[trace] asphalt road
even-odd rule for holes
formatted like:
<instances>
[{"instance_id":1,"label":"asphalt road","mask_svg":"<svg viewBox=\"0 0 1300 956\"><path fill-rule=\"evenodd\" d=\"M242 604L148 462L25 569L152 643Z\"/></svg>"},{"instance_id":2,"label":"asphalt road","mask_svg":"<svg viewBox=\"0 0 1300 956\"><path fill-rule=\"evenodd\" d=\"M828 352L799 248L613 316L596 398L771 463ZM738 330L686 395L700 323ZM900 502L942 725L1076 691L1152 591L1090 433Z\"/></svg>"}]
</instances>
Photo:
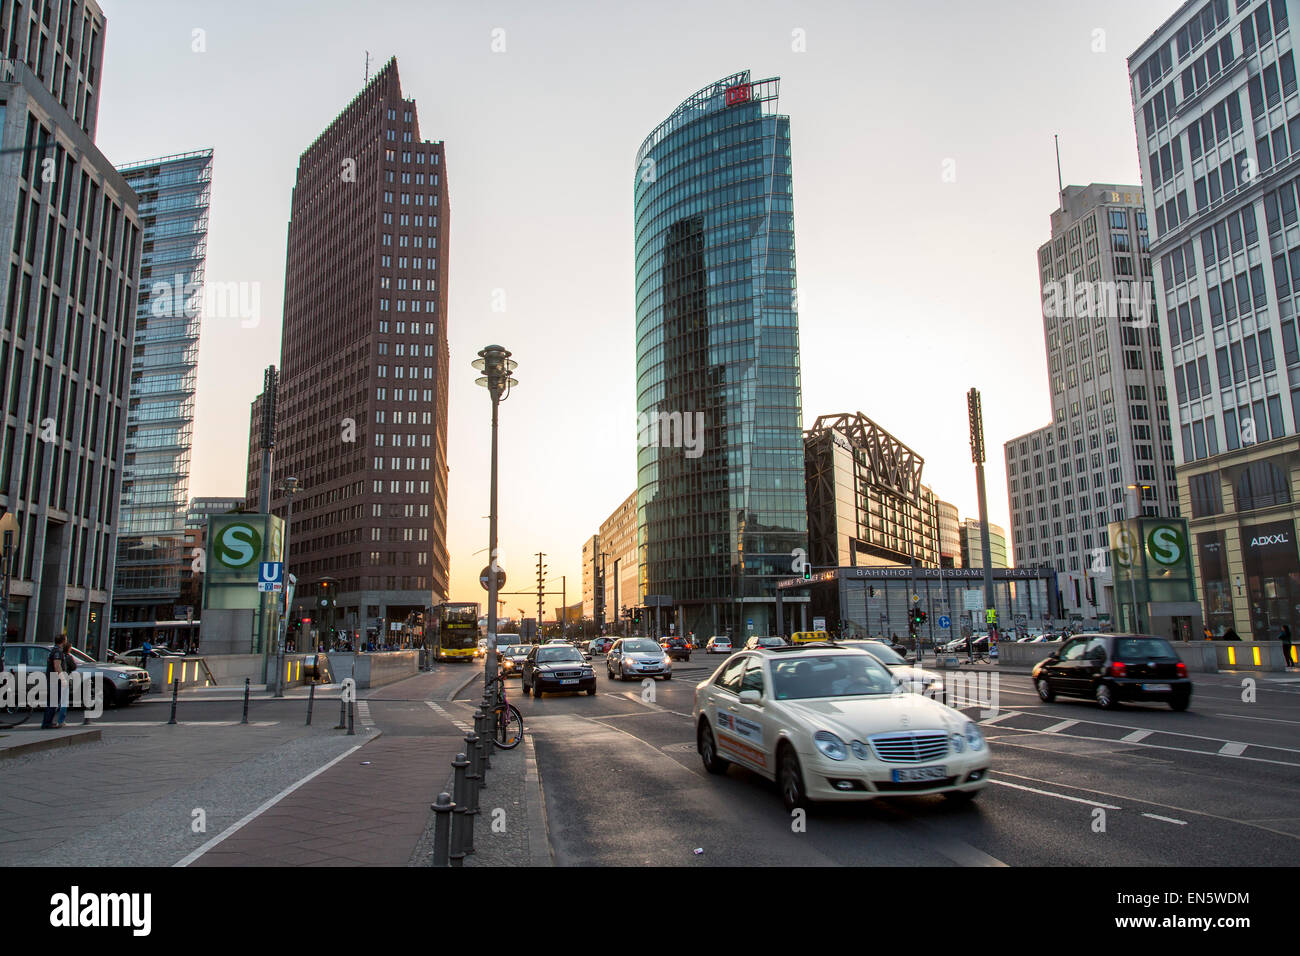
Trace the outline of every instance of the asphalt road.
<instances>
[{"instance_id":1,"label":"asphalt road","mask_svg":"<svg viewBox=\"0 0 1300 956\"><path fill-rule=\"evenodd\" d=\"M649 686L607 680L602 658L596 657L598 695L513 697L535 742L555 860L562 865L1058 865L1079 866L1292 865L1300 841L1300 677L1260 679L1255 702L1243 702L1242 676L1199 676L1190 711L1176 714L1161 704L1134 704L1106 713L1090 702L1040 702L1027 676L999 675L997 709L966 705L963 712L982 722L994 758L990 784L973 805L955 806L939 797L895 798L818 808L800 832L784 812L774 785L737 766L721 777L706 774L695 751L691 709L695 684L709 676L722 659L697 656L674 665L674 679Z\"/></svg>"}]
</instances>

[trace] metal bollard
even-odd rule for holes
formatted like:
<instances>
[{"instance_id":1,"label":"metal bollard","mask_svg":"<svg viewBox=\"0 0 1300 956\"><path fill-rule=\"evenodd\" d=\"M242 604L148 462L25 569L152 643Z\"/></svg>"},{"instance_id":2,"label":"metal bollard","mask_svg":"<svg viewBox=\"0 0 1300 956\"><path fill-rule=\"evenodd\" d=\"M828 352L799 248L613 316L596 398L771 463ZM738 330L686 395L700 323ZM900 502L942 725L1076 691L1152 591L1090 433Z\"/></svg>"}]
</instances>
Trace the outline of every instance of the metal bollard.
<instances>
[{"instance_id":1,"label":"metal bollard","mask_svg":"<svg viewBox=\"0 0 1300 956\"><path fill-rule=\"evenodd\" d=\"M355 735L354 717L355 715L355 706L353 701L348 701L347 735Z\"/></svg>"},{"instance_id":2,"label":"metal bollard","mask_svg":"<svg viewBox=\"0 0 1300 956\"><path fill-rule=\"evenodd\" d=\"M179 684L179 679L173 679L173 695L171 705L171 709L170 718L167 724L172 725L177 724L176 715L178 698Z\"/></svg>"},{"instance_id":3,"label":"metal bollard","mask_svg":"<svg viewBox=\"0 0 1300 956\"><path fill-rule=\"evenodd\" d=\"M431 806L435 814L434 843L432 866L437 867L445 867L449 866L450 839L452 815L456 808L455 804L448 793L442 792Z\"/></svg>"},{"instance_id":4,"label":"metal bollard","mask_svg":"<svg viewBox=\"0 0 1300 956\"><path fill-rule=\"evenodd\" d=\"M347 703L344 695L340 699L340 715L339 724L333 729L342 730L346 728L346 713Z\"/></svg>"},{"instance_id":5,"label":"metal bollard","mask_svg":"<svg viewBox=\"0 0 1300 956\"><path fill-rule=\"evenodd\" d=\"M449 848L449 859L451 867L462 867L466 853L465 849L467 820L466 790L467 786L466 770L470 764L464 753L460 753L451 763L454 769L453 782L453 795L454 807L452 818Z\"/></svg>"},{"instance_id":6,"label":"metal bollard","mask_svg":"<svg viewBox=\"0 0 1300 956\"><path fill-rule=\"evenodd\" d=\"M91 707L85 704L87 687L93 688L93 681L87 676L81 681L83 706L83 726L89 726L92 722L92 718L90 714ZM100 699L102 700L103 691L101 689L101 695Z\"/></svg>"},{"instance_id":7,"label":"metal bollard","mask_svg":"<svg viewBox=\"0 0 1300 956\"><path fill-rule=\"evenodd\" d=\"M310 726L312 722L312 714L314 703L314 697L316 685L312 683L309 689L309 696L306 721L306 726Z\"/></svg>"},{"instance_id":8,"label":"metal bollard","mask_svg":"<svg viewBox=\"0 0 1300 956\"><path fill-rule=\"evenodd\" d=\"M245 688L243 702L243 712L241 722L244 725L248 724L248 715L250 695L250 679L246 677L245 682Z\"/></svg>"},{"instance_id":9,"label":"metal bollard","mask_svg":"<svg viewBox=\"0 0 1300 956\"><path fill-rule=\"evenodd\" d=\"M468 751L474 761L473 771L485 780L485 772L488 768L486 748L490 738L488 723L491 718L480 708L475 711L474 718L474 734L476 738L476 743L473 751Z\"/></svg>"},{"instance_id":10,"label":"metal bollard","mask_svg":"<svg viewBox=\"0 0 1300 956\"><path fill-rule=\"evenodd\" d=\"M465 773L464 801L466 808L463 817L464 822L465 838L462 844L462 849L466 855L475 853L474 842L474 821L479 812L479 792L483 777L482 770L475 772L471 761ZM482 742L471 732L466 734L465 740L468 753L471 748L478 747Z\"/></svg>"}]
</instances>

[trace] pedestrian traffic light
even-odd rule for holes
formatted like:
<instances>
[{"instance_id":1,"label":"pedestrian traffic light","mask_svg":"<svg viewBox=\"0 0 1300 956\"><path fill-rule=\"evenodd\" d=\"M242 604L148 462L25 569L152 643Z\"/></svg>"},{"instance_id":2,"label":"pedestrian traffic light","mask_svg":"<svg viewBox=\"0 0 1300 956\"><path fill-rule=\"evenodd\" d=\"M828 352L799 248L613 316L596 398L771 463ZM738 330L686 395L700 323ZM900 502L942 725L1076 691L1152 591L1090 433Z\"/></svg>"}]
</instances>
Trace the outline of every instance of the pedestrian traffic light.
<instances>
[{"instance_id":1,"label":"pedestrian traffic light","mask_svg":"<svg viewBox=\"0 0 1300 956\"><path fill-rule=\"evenodd\" d=\"M803 574L803 580L806 582L811 581L813 576L811 565L805 562Z\"/></svg>"}]
</instances>

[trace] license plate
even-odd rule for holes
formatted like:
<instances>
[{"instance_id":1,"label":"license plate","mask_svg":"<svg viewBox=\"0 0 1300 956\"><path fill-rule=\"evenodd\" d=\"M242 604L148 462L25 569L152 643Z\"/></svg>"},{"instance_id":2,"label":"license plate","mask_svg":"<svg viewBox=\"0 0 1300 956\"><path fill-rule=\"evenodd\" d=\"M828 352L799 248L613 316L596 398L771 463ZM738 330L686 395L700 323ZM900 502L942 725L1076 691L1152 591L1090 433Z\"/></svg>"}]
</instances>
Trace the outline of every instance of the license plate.
<instances>
[{"instance_id":1,"label":"license plate","mask_svg":"<svg viewBox=\"0 0 1300 956\"><path fill-rule=\"evenodd\" d=\"M947 776L944 766L908 769L896 769L892 771L893 782L910 782L943 779Z\"/></svg>"},{"instance_id":2,"label":"license plate","mask_svg":"<svg viewBox=\"0 0 1300 956\"><path fill-rule=\"evenodd\" d=\"M1168 692L1172 690L1171 685L1166 683L1145 683L1141 685L1144 691L1159 692Z\"/></svg>"},{"instance_id":3,"label":"license plate","mask_svg":"<svg viewBox=\"0 0 1300 956\"><path fill-rule=\"evenodd\" d=\"M563 679L559 682L563 685L567 685L576 684L579 682L578 679Z\"/></svg>"}]
</instances>

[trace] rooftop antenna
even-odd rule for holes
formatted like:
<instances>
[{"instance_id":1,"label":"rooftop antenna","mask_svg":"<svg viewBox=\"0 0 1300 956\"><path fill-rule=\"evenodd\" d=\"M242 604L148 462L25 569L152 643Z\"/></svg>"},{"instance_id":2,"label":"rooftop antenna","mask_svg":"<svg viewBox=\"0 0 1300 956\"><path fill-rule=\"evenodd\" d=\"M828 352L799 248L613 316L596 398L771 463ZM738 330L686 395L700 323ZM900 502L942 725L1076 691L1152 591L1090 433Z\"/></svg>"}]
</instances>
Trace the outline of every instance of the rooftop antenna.
<instances>
[{"instance_id":1,"label":"rooftop antenna","mask_svg":"<svg viewBox=\"0 0 1300 956\"><path fill-rule=\"evenodd\" d=\"M1061 171L1061 167L1059 143L1059 134L1054 134L1056 150L1056 157L1058 177L1058 189L1061 207L1064 208L1064 191Z\"/></svg>"},{"instance_id":2,"label":"rooftop antenna","mask_svg":"<svg viewBox=\"0 0 1300 956\"><path fill-rule=\"evenodd\" d=\"M370 54L368 50L365 53L365 82L368 82L369 76L369 72Z\"/></svg>"}]
</instances>

